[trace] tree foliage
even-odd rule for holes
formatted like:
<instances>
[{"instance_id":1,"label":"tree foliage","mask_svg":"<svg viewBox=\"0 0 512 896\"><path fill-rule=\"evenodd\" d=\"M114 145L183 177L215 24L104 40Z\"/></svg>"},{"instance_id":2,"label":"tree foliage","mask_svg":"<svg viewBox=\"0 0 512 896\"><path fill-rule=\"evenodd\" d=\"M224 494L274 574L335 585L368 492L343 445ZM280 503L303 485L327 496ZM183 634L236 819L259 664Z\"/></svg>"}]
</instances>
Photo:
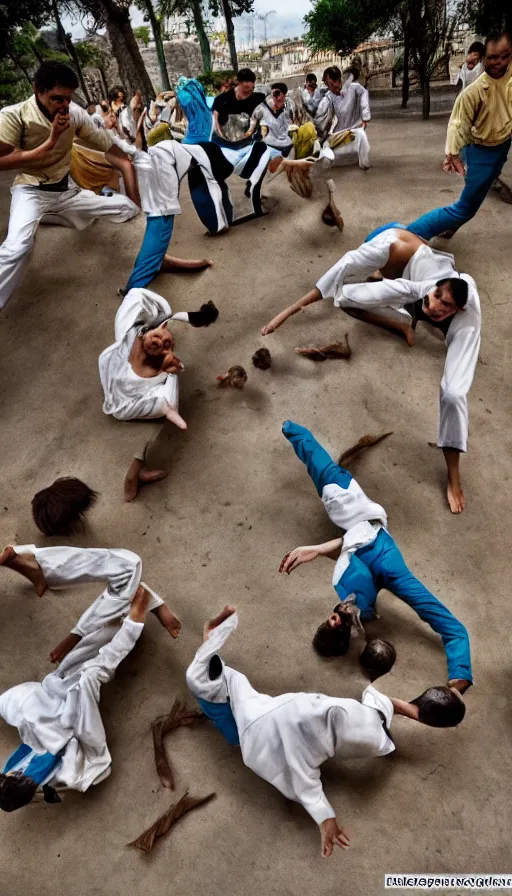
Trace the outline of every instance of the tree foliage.
<instances>
[{"instance_id":1,"label":"tree foliage","mask_svg":"<svg viewBox=\"0 0 512 896\"><path fill-rule=\"evenodd\" d=\"M512 32L512 0L460 0L458 12L459 18L468 23L478 35L486 36L496 31L507 31Z\"/></svg>"},{"instance_id":2,"label":"tree foliage","mask_svg":"<svg viewBox=\"0 0 512 896\"><path fill-rule=\"evenodd\" d=\"M134 33L136 38L144 44L144 46L148 46L150 41L150 30L148 26L144 25L143 26L139 26L134 29Z\"/></svg>"},{"instance_id":3,"label":"tree foliage","mask_svg":"<svg viewBox=\"0 0 512 896\"><path fill-rule=\"evenodd\" d=\"M342 54L350 53L361 43L367 40L373 33L386 27L399 3L395 0L313 0L313 9L303 18L307 28L305 40L313 52L333 50Z\"/></svg>"}]
</instances>

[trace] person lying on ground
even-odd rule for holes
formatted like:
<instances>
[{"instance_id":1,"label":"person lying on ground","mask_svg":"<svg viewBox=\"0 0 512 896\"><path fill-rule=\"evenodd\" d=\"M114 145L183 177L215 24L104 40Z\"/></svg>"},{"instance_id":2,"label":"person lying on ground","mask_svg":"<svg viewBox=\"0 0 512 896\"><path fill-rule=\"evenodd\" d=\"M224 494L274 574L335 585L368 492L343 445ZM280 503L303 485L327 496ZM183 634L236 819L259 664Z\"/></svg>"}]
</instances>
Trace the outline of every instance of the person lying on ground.
<instances>
[{"instance_id":1,"label":"person lying on ground","mask_svg":"<svg viewBox=\"0 0 512 896\"><path fill-rule=\"evenodd\" d=\"M244 764L289 799L300 803L319 827L322 857L332 856L333 847L350 848L349 835L338 822L335 811L324 794L319 767L335 754L339 759L369 758L386 755L396 750L389 731L395 713L435 727L454 727L464 719L465 705L458 691L445 687L430 688L411 703L389 698L370 685L364 691L360 701L314 693L287 693L273 698L254 689L245 675L224 664L219 652L239 622L235 607L227 605L219 615L205 624L203 641L186 673L187 684L202 709L231 745L240 746Z\"/></svg>"}]
</instances>

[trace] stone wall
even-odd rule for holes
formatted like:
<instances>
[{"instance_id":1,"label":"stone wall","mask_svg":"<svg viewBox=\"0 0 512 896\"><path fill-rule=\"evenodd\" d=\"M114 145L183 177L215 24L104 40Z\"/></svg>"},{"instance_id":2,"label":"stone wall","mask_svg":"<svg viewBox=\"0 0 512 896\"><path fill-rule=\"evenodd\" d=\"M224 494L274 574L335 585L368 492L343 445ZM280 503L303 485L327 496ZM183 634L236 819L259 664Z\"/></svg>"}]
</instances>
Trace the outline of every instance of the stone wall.
<instances>
[{"instance_id":1,"label":"stone wall","mask_svg":"<svg viewBox=\"0 0 512 896\"><path fill-rule=\"evenodd\" d=\"M165 57L170 80L173 85L181 75L188 77L195 77L202 73L203 68L200 47L197 41L191 40L180 40L176 41L164 41ZM146 47L140 46L141 54L147 70L156 92L162 89L157 54L154 44L150 44Z\"/></svg>"}]
</instances>

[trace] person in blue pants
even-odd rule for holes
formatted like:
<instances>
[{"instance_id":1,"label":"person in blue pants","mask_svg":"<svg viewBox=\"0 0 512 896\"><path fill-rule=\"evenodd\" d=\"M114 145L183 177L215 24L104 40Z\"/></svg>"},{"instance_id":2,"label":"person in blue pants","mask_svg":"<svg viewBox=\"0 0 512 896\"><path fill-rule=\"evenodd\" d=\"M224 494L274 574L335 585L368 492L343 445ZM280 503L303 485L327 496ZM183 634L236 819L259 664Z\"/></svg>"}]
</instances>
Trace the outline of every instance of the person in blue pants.
<instances>
[{"instance_id":1,"label":"person in blue pants","mask_svg":"<svg viewBox=\"0 0 512 896\"><path fill-rule=\"evenodd\" d=\"M512 38L506 32L488 38L485 45L484 73L463 91L456 100L448 126L445 157L443 170L465 176L465 186L457 202L449 206L435 209L423 215L410 224L408 230L427 240L438 235L449 238L463 225L474 217L484 200L495 179L499 177L508 155L511 143L512 123Z\"/></svg>"},{"instance_id":2,"label":"person in blue pants","mask_svg":"<svg viewBox=\"0 0 512 896\"><path fill-rule=\"evenodd\" d=\"M283 424L283 434L290 442L300 460L305 464L331 521L345 532L344 536L320 545L300 547L286 554L280 566L280 572L290 573L302 563L309 562L322 555L336 559L333 584L340 603L316 632L313 643L318 652L325 656L344 654L348 647L344 614L348 608L346 602L352 595L362 621L374 619L377 597L381 588L385 588L409 605L443 639L448 665L448 685L463 693L472 683L469 637L466 629L453 615L409 570L396 544L387 531L387 517L383 508L369 499L350 473L335 463L309 430L291 421Z\"/></svg>"}]
</instances>

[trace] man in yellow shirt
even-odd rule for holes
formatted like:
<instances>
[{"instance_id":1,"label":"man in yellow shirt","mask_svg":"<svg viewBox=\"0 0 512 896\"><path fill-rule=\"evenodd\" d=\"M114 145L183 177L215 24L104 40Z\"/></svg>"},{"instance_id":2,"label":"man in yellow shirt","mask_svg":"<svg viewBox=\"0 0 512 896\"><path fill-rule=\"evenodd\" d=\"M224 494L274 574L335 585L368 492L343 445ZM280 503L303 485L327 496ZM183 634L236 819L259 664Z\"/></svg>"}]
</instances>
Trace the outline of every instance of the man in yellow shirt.
<instances>
[{"instance_id":1,"label":"man in yellow shirt","mask_svg":"<svg viewBox=\"0 0 512 896\"><path fill-rule=\"evenodd\" d=\"M507 158L511 143L512 125L512 37L506 33L488 36L485 44L484 73L461 93L455 103L448 127L445 159L442 168L447 172L455 172L466 178L465 186L458 201L450 206L435 209L422 216L408 226L408 230L427 240L437 235L448 238L475 215L494 181L499 175Z\"/></svg>"},{"instance_id":2,"label":"man in yellow shirt","mask_svg":"<svg viewBox=\"0 0 512 896\"><path fill-rule=\"evenodd\" d=\"M15 170L19 172L14 181L7 238L0 248L0 309L4 306L21 279L25 262L33 246L35 232L41 219L82 230L98 216L108 215L123 223L138 213L138 191L133 167L127 155L114 144L108 130L96 128L86 111L71 101L74 90L79 86L72 68L57 62L43 62L35 74L33 95L28 100L3 109L0 113L0 171ZM68 182L72 145L77 138L89 147L103 152L107 160L123 174L127 195L99 196Z\"/></svg>"}]
</instances>

